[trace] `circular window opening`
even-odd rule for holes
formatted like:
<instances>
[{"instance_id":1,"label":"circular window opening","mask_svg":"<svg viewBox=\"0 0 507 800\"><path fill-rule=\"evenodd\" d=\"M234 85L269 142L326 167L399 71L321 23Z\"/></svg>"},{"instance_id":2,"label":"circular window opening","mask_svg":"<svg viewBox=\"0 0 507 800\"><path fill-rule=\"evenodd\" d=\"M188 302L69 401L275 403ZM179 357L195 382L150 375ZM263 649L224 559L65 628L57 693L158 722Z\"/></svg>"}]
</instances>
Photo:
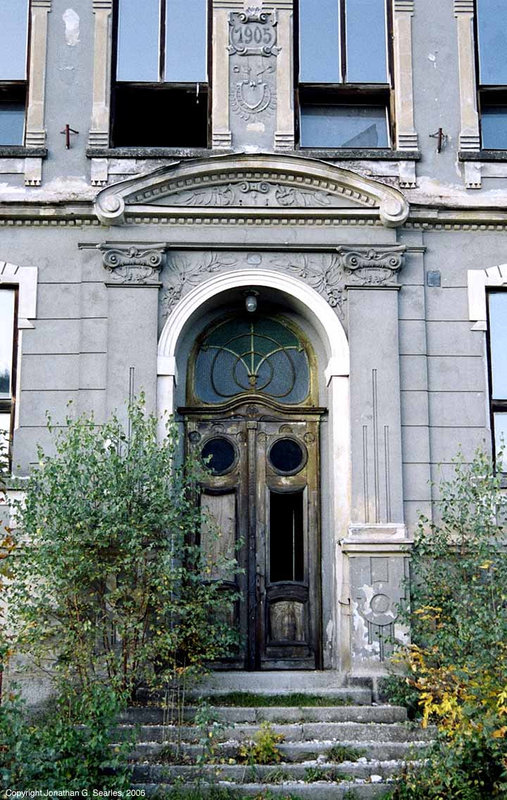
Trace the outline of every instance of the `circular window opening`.
<instances>
[{"instance_id":1,"label":"circular window opening","mask_svg":"<svg viewBox=\"0 0 507 800\"><path fill-rule=\"evenodd\" d=\"M281 473L288 474L293 474L299 471L304 465L306 461L306 452L300 444L295 440L291 438L284 438L276 441L271 447L269 453L269 459L274 469Z\"/></svg>"},{"instance_id":2,"label":"circular window opening","mask_svg":"<svg viewBox=\"0 0 507 800\"><path fill-rule=\"evenodd\" d=\"M201 458L209 469L216 475L223 474L231 469L236 459L236 452L232 443L226 439L221 437L217 437L207 441L204 445L201 451Z\"/></svg>"}]
</instances>

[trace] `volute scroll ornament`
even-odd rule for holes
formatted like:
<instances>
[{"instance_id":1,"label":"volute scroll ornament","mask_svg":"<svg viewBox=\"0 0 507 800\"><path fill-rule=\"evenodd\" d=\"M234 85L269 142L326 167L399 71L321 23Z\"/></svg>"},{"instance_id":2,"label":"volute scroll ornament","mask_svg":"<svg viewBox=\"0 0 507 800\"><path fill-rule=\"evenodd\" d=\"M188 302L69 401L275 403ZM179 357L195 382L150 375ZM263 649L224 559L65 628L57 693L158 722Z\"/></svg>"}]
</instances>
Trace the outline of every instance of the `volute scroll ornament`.
<instances>
[{"instance_id":1,"label":"volute scroll ornament","mask_svg":"<svg viewBox=\"0 0 507 800\"><path fill-rule=\"evenodd\" d=\"M136 284L148 284L157 282L164 262L165 245L136 246L132 245L115 245L103 244L98 246L103 254L103 265L108 272L113 282Z\"/></svg>"},{"instance_id":2,"label":"volute scroll ornament","mask_svg":"<svg viewBox=\"0 0 507 800\"><path fill-rule=\"evenodd\" d=\"M346 275L353 282L362 285L375 285L379 286L392 284L396 282L397 274L404 264L405 245L396 245L388 248L362 246L351 247L341 246L337 248L341 265Z\"/></svg>"}]
</instances>

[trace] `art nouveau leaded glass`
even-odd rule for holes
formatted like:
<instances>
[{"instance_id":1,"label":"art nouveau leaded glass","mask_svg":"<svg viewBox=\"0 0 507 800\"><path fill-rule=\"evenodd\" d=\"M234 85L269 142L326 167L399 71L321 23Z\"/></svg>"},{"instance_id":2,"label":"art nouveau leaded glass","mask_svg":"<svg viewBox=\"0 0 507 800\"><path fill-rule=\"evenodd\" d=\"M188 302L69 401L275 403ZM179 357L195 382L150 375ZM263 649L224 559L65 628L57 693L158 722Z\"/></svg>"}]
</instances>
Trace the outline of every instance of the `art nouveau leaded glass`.
<instances>
[{"instance_id":1,"label":"art nouveau leaded glass","mask_svg":"<svg viewBox=\"0 0 507 800\"><path fill-rule=\"evenodd\" d=\"M302 403L308 396L310 388L310 369L308 356L303 343L293 330L283 320L265 317L255 319L241 318L229 319L219 324L206 334L197 350L195 365L194 391L198 399L206 403L220 403L243 393L260 393L286 404Z\"/></svg>"}]
</instances>

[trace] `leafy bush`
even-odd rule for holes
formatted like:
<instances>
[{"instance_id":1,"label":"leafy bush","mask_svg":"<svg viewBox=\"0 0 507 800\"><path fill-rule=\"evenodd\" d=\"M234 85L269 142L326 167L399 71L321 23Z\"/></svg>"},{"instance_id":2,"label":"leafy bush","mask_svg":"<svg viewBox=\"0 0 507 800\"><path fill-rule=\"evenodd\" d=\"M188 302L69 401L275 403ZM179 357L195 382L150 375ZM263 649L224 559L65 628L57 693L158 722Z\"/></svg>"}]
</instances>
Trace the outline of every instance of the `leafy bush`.
<instances>
[{"instance_id":1,"label":"leafy bush","mask_svg":"<svg viewBox=\"0 0 507 800\"><path fill-rule=\"evenodd\" d=\"M38 719L30 721L22 704L16 696L10 696L0 707L0 785L3 789L30 790L60 790L127 789L130 783L130 769L127 763L128 742L112 747L112 726L119 709L115 693L110 688L90 687L84 694L61 697L52 711Z\"/></svg>"},{"instance_id":2,"label":"leafy bush","mask_svg":"<svg viewBox=\"0 0 507 800\"><path fill-rule=\"evenodd\" d=\"M422 713L419 702L419 691L413 686L410 678L403 675L397 675L393 674L381 680L380 689L381 700L392 704L402 706L407 709L408 718L412 720L420 717Z\"/></svg>"},{"instance_id":3,"label":"leafy bush","mask_svg":"<svg viewBox=\"0 0 507 800\"><path fill-rule=\"evenodd\" d=\"M67 428L55 437L56 453L50 457L39 451L39 466L24 485L25 500L14 505L19 520L12 581L8 588L9 612L17 649L28 653L45 671L49 669L66 683L76 683L85 688L103 679L119 693L132 696L139 684L163 685L203 671L207 662L225 655L235 642L235 634L225 622L235 598L223 591L219 581L207 579L218 569L199 548L199 538L204 519L196 500L203 469L192 463L179 464L177 430L170 426L162 443L157 440L157 418L145 415L142 400L131 405L127 433L116 416L99 428L92 418L67 419ZM234 562L227 561L219 567L234 572Z\"/></svg>"},{"instance_id":4,"label":"leafy bush","mask_svg":"<svg viewBox=\"0 0 507 800\"><path fill-rule=\"evenodd\" d=\"M425 727L431 721L435 721L441 734L427 766L420 772L409 770L391 795L395 798L426 798L475 800L505 796L507 789L507 681L507 554L504 525L507 502L487 457L479 451L470 465L458 458L455 463L455 479L441 484L440 523L431 523L422 517L413 549L411 607L409 615L414 642L398 656L408 670L410 687L416 689Z\"/></svg>"}]
</instances>

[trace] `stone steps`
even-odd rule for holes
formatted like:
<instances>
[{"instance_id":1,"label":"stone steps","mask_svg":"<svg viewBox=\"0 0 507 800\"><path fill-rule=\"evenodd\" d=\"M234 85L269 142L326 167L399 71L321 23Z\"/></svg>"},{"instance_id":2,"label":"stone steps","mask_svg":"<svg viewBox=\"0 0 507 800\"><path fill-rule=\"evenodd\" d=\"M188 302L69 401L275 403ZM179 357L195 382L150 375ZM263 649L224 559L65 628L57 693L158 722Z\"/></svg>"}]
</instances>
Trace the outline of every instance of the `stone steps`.
<instances>
[{"instance_id":1,"label":"stone steps","mask_svg":"<svg viewBox=\"0 0 507 800\"><path fill-rule=\"evenodd\" d=\"M299 724L272 724L273 733L282 735L285 742L317 741L350 742L408 742L426 740L430 738L429 732L417 729L413 729L406 724L400 723L306 722ZM178 726L170 725L143 725L139 726L121 725L117 727L118 740L123 740L130 737L135 731L139 740L147 742L168 742L180 740L190 743L198 742L202 735L199 729L191 725ZM214 734L215 741L224 742L232 740L243 741L252 739L258 729L258 725L239 724L217 728Z\"/></svg>"},{"instance_id":2,"label":"stone steps","mask_svg":"<svg viewBox=\"0 0 507 800\"><path fill-rule=\"evenodd\" d=\"M320 722L324 720L328 722L385 723L405 722L407 717L405 708L386 705L345 705L343 706L320 706L310 707L306 706L258 707L213 706L213 711L222 722L259 724L264 721L276 723ZM128 708L119 721L142 725L162 725L170 722L174 717L176 711L156 706L136 706ZM194 719L197 706L189 706L184 708L183 719L189 722Z\"/></svg>"},{"instance_id":3,"label":"stone steps","mask_svg":"<svg viewBox=\"0 0 507 800\"><path fill-rule=\"evenodd\" d=\"M200 687L201 695L212 700L209 729L203 729L193 724L197 709L196 705L185 707L181 716L182 725L170 724L172 708L166 708L151 695L146 697L150 704L133 706L120 717L116 730L118 740L132 739L133 786L150 794L161 792L170 799L173 788L182 798L186 792L205 799L209 788L228 789L231 798L259 796L269 791L273 797L310 798L317 800L366 800L385 796L393 777L401 771L406 761L422 759L433 734L407 721L405 708L372 703L372 690L364 686L338 686L324 673L255 673L255 681L251 674L215 673ZM241 747L252 741L262 723L269 723L273 733L282 735L284 740L276 745L281 761L274 764L244 764ZM244 705L232 705L231 692L271 696L269 705L262 705L262 698L244 699ZM208 764L203 758L203 743L209 731L212 744L212 760ZM304 705L304 694L319 696L318 704ZM227 705L216 705L224 695L229 695ZM299 699L294 705L290 695Z\"/></svg>"},{"instance_id":4,"label":"stone steps","mask_svg":"<svg viewBox=\"0 0 507 800\"><path fill-rule=\"evenodd\" d=\"M420 757L427 745L428 741L392 742L383 743L375 742L342 741L338 744L359 750L368 760L384 761L393 760L413 760ZM338 742L330 740L324 741L282 743L278 746L284 762L289 764L315 760L325 757L330 748ZM132 751L132 758L142 761L163 761L163 755L171 752L170 748L168 743L142 742L136 745ZM217 756L220 761L227 761L238 756L239 750L239 744L235 742L217 744ZM202 749L200 745L182 742L179 747L182 759L195 763L202 753Z\"/></svg>"},{"instance_id":5,"label":"stone steps","mask_svg":"<svg viewBox=\"0 0 507 800\"><path fill-rule=\"evenodd\" d=\"M302 783L285 782L281 784L249 783L240 785L229 782L220 781L212 784L199 783L199 800L205 800L207 792L217 788L226 790L232 794L227 795L227 800L234 800L241 797L253 797L257 800L263 797L268 790L271 797L280 796L285 800L289 798L301 798L305 800L372 800L385 797L387 789L385 784L349 782L331 783L327 781L318 781L306 784ZM160 795L166 800L171 800L171 790L175 788L173 784L161 783L163 784L138 784L135 788L143 791L147 795ZM195 800L196 796L196 786L178 785L178 800L187 792Z\"/></svg>"}]
</instances>

